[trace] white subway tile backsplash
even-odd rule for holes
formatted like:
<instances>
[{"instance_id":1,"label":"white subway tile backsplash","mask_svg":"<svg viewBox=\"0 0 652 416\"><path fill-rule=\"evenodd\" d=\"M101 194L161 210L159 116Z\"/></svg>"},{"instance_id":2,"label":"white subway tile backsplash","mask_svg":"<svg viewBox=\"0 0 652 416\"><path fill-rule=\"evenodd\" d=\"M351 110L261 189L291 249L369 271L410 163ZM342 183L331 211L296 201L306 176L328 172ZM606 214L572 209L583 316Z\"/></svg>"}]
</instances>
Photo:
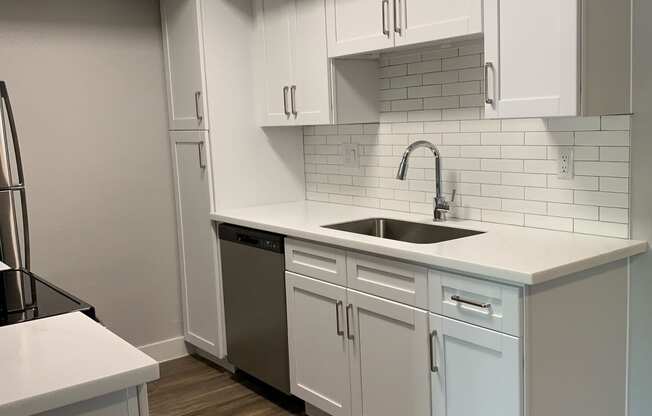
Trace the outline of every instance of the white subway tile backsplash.
<instances>
[{"instance_id":1,"label":"white subway tile backsplash","mask_svg":"<svg viewBox=\"0 0 652 416\"><path fill-rule=\"evenodd\" d=\"M484 119L482 49L482 41L470 41L458 46L432 47L381 55L379 73L380 123L303 127L307 199L431 215L434 192L435 161L429 151L421 149L413 154L406 182L395 180L396 169L406 146L418 140L427 140L438 146L442 156L443 192L449 197L454 188L458 192L451 215L461 218L529 227L626 238L629 234L630 116L576 117L542 119L538 118L497 120ZM557 175L559 151L569 147L574 153L575 177L561 180ZM344 167L341 146L345 143L360 144L360 167Z\"/></svg>"}]
</instances>

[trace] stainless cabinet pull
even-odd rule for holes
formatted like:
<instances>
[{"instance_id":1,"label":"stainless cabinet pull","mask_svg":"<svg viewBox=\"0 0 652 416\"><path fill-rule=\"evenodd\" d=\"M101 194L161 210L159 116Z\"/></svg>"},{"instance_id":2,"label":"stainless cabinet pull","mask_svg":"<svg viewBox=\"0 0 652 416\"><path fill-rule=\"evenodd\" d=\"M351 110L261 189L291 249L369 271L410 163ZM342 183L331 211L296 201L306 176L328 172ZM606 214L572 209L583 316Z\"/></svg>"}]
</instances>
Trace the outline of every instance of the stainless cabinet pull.
<instances>
[{"instance_id":1,"label":"stainless cabinet pull","mask_svg":"<svg viewBox=\"0 0 652 416\"><path fill-rule=\"evenodd\" d=\"M287 96L289 88L286 86L284 87L283 88L283 98L284 108L284 112L287 117L289 117L291 113L290 112L288 109L288 98Z\"/></svg>"},{"instance_id":2,"label":"stainless cabinet pull","mask_svg":"<svg viewBox=\"0 0 652 416\"><path fill-rule=\"evenodd\" d=\"M490 303L481 303L469 300L464 299L457 295L453 295L452 297L451 295L451 300L461 303L473 306L484 309L488 309L492 307Z\"/></svg>"},{"instance_id":3,"label":"stainless cabinet pull","mask_svg":"<svg viewBox=\"0 0 652 416\"><path fill-rule=\"evenodd\" d=\"M292 113L295 117L296 118L298 114L297 112L296 105L296 85L292 85L290 89L291 95L291 105Z\"/></svg>"},{"instance_id":4,"label":"stainless cabinet pull","mask_svg":"<svg viewBox=\"0 0 652 416\"><path fill-rule=\"evenodd\" d=\"M389 8L389 0L383 0L381 4L382 12L382 33L389 38L390 36L390 31L387 26L387 14L386 14Z\"/></svg>"},{"instance_id":5,"label":"stainless cabinet pull","mask_svg":"<svg viewBox=\"0 0 652 416\"><path fill-rule=\"evenodd\" d=\"M195 91L195 97L196 115L196 119L200 122L202 122L203 118L202 110L201 112L200 109L200 105L201 91L197 91L196 93Z\"/></svg>"},{"instance_id":6,"label":"stainless cabinet pull","mask_svg":"<svg viewBox=\"0 0 652 416\"><path fill-rule=\"evenodd\" d=\"M335 306L336 316L336 327L337 335L340 336L344 336L344 332L345 331L341 330L340 323L340 307L343 306L343 302L338 300Z\"/></svg>"},{"instance_id":7,"label":"stainless cabinet pull","mask_svg":"<svg viewBox=\"0 0 652 416\"><path fill-rule=\"evenodd\" d=\"M494 103L494 99L490 98L489 97L488 87L489 75L489 71L490 67L493 71L493 64L490 62L486 62L484 68L484 85L485 103L491 105L495 104Z\"/></svg>"},{"instance_id":8,"label":"stainless cabinet pull","mask_svg":"<svg viewBox=\"0 0 652 416\"><path fill-rule=\"evenodd\" d=\"M205 149L204 142L200 142L198 143L199 155L199 165L201 169L205 169L207 166L207 161Z\"/></svg>"},{"instance_id":9,"label":"stainless cabinet pull","mask_svg":"<svg viewBox=\"0 0 652 416\"><path fill-rule=\"evenodd\" d=\"M437 373L439 370L438 366L436 365L435 348L436 339L437 335L437 331L436 330L431 332L429 339L430 361L430 368L431 372Z\"/></svg>"},{"instance_id":10,"label":"stainless cabinet pull","mask_svg":"<svg viewBox=\"0 0 652 416\"><path fill-rule=\"evenodd\" d=\"M394 31L400 35L402 35L402 30L400 26L400 22L399 22L397 10L400 0L394 0L393 7L394 27Z\"/></svg>"},{"instance_id":11,"label":"stainless cabinet pull","mask_svg":"<svg viewBox=\"0 0 652 416\"><path fill-rule=\"evenodd\" d=\"M347 333L347 337L349 340L353 340L355 338L353 334L352 336L351 330L351 327L349 319L349 310L353 311L353 306L352 304L348 304L346 308L346 315Z\"/></svg>"}]
</instances>

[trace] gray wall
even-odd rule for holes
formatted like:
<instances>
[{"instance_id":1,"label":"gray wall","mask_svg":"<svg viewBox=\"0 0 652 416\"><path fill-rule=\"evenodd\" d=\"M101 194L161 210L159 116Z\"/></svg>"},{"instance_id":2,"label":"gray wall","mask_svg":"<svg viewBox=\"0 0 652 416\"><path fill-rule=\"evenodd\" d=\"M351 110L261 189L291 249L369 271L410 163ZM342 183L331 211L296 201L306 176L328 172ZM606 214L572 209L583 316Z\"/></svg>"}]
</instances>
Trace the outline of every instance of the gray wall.
<instances>
[{"instance_id":1,"label":"gray wall","mask_svg":"<svg viewBox=\"0 0 652 416\"><path fill-rule=\"evenodd\" d=\"M632 121L632 224L633 238L652 241L652 187L650 180L652 173L652 45L652 26L649 21L652 17L652 2L648 0L634 0L633 96L634 114ZM631 265L631 335L630 358L630 416L648 416L652 406L652 252L634 258Z\"/></svg>"},{"instance_id":2,"label":"gray wall","mask_svg":"<svg viewBox=\"0 0 652 416\"><path fill-rule=\"evenodd\" d=\"M33 242L33 270L95 305L104 324L133 344L141 345L181 335L176 238L170 155L168 141L158 0L1 0L0 5L0 79L6 80L12 98L23 149Z\"/></svg>"}]
</instances>

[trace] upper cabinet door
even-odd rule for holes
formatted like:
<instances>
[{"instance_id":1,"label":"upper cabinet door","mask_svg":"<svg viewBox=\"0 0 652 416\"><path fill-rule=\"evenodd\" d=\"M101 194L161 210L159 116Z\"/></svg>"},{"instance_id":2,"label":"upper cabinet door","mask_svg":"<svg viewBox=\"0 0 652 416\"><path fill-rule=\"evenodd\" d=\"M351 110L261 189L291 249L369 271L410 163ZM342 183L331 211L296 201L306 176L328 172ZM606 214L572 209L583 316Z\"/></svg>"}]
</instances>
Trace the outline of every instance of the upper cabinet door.
<instances>
[{"instance_id":1,"label":"upper cabinet door","mask_svg":"<svg viewBox=\"0 0 652 416\"><path fill-rule=\"evenodd\" d=\"M350 334L349 349L351 376L352 416L366 416L427 415L430 411L429 372L427 343L428 323L427 313L411 307L347 289L348 304L347 309L347 327Z\"/></svg>"},{"instance_id":2,"label":"upper cabinet door","mask_svg":"<svg viewBox=\"0 0 652 416\"><path fill-rule=\"evenodd\" d=\"M293 117L298 125L323 124L328 124L332 121L331 110L328 54L326 36L325 8L324 0L297 0L292 2L295 6L291 9L293 46L294 78L290 88L291 110Z\"/></svg>"},{"instance_id":3,"label":"upper cabinet door","mask_svg":"<svg viewBox=\"0 0 652 416\"><path fill-rule=\"evenodd\" d=\"M255 66L257 70L257 78L263 84L259 86L264 95L259 95L261 109L259 112L260 124L270 126L295 125L295 118L292 113L291 90L293 76L292 35L294 0L256 0L254 4L256 9L256 24L259 40L258 45L262 50L257 51L256 57L259 61Z\"/></svg>"},{"instance_id":4,"label":"upper cabinet door","mask_svg":"<svg viewBox=\"0 0 652 416\"><path fill-rule=\"evenodd\" d=\"M329 56L334 57L394 47L394 12L392 0L326 0L326 5L328 36L328 48Z\"/></svg>"},{"instance_id":5,"label":"upper cabinet door","mask_svg":"<svg viewBox=\"0 0 652 416\"><path fill-rule=\"evenodd\" d=\"M163 40L167 82L169 125L169 130L205 130L209 128L208 120L206 116L206 93L204 72L203 47L203 38L201 30L201 20L199 0L161 0Z\"/></svg>"},{"instance_id":6,"label":"upper cabinet door","mask_svg":"<svg viewBox=\"0 0 652 416\"><path fill-rule=\"evenodd\" d=\"M566 0L484 0L485 68L487 79L485 114L487 118L576 116L579 110L578 51L578 2Z\"/></svg>"},{"instance_id":7,"label":"upper cabinet door","mask_svg":"<svg viewBox=\"0 0 652 416\"><path fill-rule=\"evenodd\" d=\"M481 33L482 29L482 0L392 0L397 3L398 15L398 31L395 37L397 46L413 44Z\"/></svg>"},{"instance_id":8,"label":"upper cabinet door","mask_svg":"<svg viewBox=\"0 0 652 416\"><path fill-rule=\"evenodd\" d=\"M350 416L350 394L348 348L345 319L346 289L341 287L292 273L286 272L286 287L291 393L333 416Z\"/></svg>"},{"instance_id":9,"label":"upper cabinet door","mask_svg":"<svg viewBox=\"0 0 652 416\"><path fill-rule=\"evenodd\" d=\"M432 416L461 416L484 415L521 416L522 413L520 339L430 313L430 338L432 402Z\"/></svg>"}]
</instances>

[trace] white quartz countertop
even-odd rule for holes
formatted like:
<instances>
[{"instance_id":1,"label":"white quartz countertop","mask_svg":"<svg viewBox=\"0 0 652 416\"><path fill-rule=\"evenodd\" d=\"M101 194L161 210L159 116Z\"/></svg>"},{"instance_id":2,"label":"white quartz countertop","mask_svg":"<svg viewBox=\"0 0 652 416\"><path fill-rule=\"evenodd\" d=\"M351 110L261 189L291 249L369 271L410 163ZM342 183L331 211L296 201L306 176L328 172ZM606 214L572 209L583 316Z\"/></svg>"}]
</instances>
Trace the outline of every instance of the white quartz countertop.
<instances>
[{"instance_id":1,"label":"white quartz countertop","mask_svg":"<svg viewBox=\"0 0 652 416\"><path fill-rule=\"evenodd\" d=\"M75 403L154 380L159 377L158 363L96 322L79 312L75 312L0 328L0 416L19 416L31 415Z\"/></svg>"},{"instance_id":2,"label":"white quartz countertop","mask_svg":"<svg viewBox=\"0 0 652 416\"><path fill-rule=\"evenodd\" d=\"M485 231L484 234L433 244L416 244L373 237L325 228L321 226L355 220L379 217L426 223L432 223L432 219L428 217L397 212L309 201L296 202L243 208L218 210L210 216L214 220L259 229L295 237L396 258L440 268L478 275L521 285L533 285L629 257L647 251L648 243L643 241L625 240L462 220L451 219L440 225Z\"/></svg>"}]
</instances>

